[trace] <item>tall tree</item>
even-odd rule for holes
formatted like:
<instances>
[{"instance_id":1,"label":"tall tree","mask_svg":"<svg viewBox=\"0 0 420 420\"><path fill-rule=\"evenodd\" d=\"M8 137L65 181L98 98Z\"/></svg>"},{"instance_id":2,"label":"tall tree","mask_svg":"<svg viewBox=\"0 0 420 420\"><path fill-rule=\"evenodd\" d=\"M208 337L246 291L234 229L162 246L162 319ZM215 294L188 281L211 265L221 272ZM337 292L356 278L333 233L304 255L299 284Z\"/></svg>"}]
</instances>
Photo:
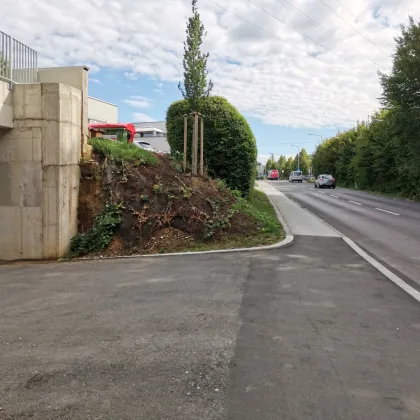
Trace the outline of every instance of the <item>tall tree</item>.
<instances>
[{"instance_id":1,"label":"tall tree","mask_svg":"<svg viewBox=\"0 0 420 420\"><path fill-rule=\"evenodd\" d=\"M282 177L282 174L285 174L287 160L285 156L283 155L281 155L278 161L278 168L280 173L280 177Z\"/></svg>"},{"instance_id":2,"label":"tall tree","mask_svg":"<svg viewBox=\"0 0 420 420\"><path fill-rule=\"evenodd\" d=\"M304 148L303 147L300 151L299 156L299 168L302 172L304 174L309 174L309 172L311 164L311 159L310 157ZM296 168L298 168L298 155L296 155L294 162L295 169Z\"/></svg>"},{"instance_id":3,"label":"tall tree","mask_svg":"<svg viewBox=\"0 0 420 420\"><path fill-rule=\"evenodd\" d=\"M206 34L197 9L197 0L192 0L192 16L188 19L186 32L187 38L184 44L184 56L183 60L184 74L184 80L182 85L181 81L178 86L183 96L189 103L191 110L198 111L200 107L201 100L208 97L214 85L210 79L207 83L207 74L208 76L207 65L208 53L204 54L200 51L203 39Z\"/></svg>"}]
</instances>

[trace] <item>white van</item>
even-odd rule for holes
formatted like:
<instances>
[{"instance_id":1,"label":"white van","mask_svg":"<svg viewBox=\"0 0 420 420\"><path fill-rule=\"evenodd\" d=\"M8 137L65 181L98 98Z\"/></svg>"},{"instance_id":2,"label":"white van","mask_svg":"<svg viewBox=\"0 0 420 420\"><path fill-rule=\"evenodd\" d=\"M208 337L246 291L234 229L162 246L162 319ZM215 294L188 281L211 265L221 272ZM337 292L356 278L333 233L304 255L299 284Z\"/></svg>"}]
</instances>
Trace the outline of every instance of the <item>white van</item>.
<instances>
[{"instance_id":1,"label":"white van","mask_svg":"<svg viewBox=\"0 0 420 420\"><path fill-rule=\"evenodd\" d=\"M289 182L303 182L303 175L302 171L294 171L290 173L289 178Z\"/></svg>"}]
</instances>

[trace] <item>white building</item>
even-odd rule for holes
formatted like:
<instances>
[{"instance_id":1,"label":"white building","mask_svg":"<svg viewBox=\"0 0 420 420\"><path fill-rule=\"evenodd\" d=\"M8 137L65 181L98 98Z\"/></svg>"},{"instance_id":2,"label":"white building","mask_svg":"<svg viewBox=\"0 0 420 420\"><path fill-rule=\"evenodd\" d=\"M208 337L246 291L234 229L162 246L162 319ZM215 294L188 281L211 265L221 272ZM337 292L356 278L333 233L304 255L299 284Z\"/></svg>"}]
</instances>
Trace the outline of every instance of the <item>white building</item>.
<instances>
[{"instance_id":1,"label":"white building","mask_svg":"<svg viewBox=\"0 0 420 420\"><path fill-rule=\"evenodd\" d=\"M103 123L118 123L118 106L114 104L92 97L88 97L88 124Z\"/></svg>"},{"instance_id":2,"label":"white building","mask_svg":"<svg viewBox=\"0 0 420 420\"><path fill-rule=\"evenodd\" d=\"M155 122L140 122L132 123L135 127L137 132L135 137L145 139L143 140L151 144L151 146L160 151L165 152L169 152L170 148L169 144L167 140L166 131L166 121L159 121Z\"/></svg>"}]
</instances>

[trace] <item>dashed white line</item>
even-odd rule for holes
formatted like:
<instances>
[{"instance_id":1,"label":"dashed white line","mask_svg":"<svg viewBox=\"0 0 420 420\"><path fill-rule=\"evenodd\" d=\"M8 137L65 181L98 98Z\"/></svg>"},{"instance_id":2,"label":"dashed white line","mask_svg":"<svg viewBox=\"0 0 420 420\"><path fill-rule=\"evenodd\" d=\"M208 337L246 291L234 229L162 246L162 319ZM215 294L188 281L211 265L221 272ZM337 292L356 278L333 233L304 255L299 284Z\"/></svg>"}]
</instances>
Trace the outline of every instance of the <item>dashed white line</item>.
<instances>
[{"instance_id":1,"label":"dashed white line","mask_svg":"<svg viewBox=\"0 0 420 420\"><path fill-rule=\"evenodd\" d=\"M398 216L400 216L400 214L386 210L379 208L375 208L375 210L381 211L387 213Z\"/></svg>"},{"instance_id":2,"label":"dashed white line","mask_svg":"<svg viewBox=\"0 0 420 420\"><path fill-rule=\"evenodd\" d=\"M350 202L357 205L362 206L364 205L362 204L361 203L350 200L348 201Z\"/></svg>"},{"instance_id":3,"label":"dashed white line","mask_svg":"<svg viewBox=\"0 0 420 420\"><path fill-rule=\"evenodd\" d=\"M332 197L336 198L340 198L341 197L331 194Z\"/></svg>"}]
</instances>

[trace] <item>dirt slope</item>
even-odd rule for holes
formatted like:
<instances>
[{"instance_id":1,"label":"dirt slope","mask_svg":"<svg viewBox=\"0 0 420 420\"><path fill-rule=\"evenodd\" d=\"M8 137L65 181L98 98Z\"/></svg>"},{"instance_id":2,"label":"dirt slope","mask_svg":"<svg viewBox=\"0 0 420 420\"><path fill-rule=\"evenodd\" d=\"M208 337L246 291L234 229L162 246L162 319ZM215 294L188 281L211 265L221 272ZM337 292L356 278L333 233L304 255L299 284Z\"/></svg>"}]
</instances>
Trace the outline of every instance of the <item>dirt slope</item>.
<instances>
[{"instance_id":1,"label":"dirt slope","mask_svg":"<svg viewBox=\"0 0 420 420\"><path fill-rule=\"evenodd\" d=\"M236 213L231 209L236 200L221 183L208 178L197 178L182 174L179 162L175 162L166 156L159 156L159 164L152 166L138 166L126 162L118 163L112 162L95 154L92 161L81 165L82 174L79 198L79 232L85 232L91 228L95 217L107 202L122 204L122 221L109 247L100 255L171 252L186 248L198 243L220 241L225 235L252 235L258 231L258 226L252 218L244 214Z\"/></svg>"}]
</instances>

